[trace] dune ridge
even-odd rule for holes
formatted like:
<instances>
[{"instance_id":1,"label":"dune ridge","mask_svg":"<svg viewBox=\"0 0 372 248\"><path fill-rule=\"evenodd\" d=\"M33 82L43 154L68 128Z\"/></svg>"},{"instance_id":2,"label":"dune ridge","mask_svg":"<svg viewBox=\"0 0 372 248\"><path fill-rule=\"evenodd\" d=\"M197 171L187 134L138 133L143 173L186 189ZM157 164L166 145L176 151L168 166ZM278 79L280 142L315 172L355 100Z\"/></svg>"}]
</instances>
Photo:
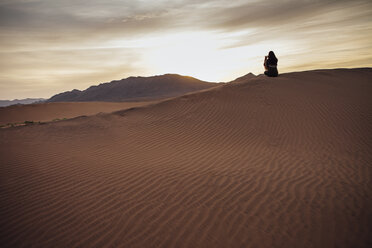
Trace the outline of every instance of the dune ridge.
<instances>
[{"instance_id":1,"label":"dune ridge","mask_svg":"<svg viewBox=\"0 0 372 248\"><path fill-rule=\"evenodd\" d=\"M148 101L142 102L138 101L134 102L63 102L44 103L21 105L16 105L5 107L0 107L0 125L4 125L8 123L18 123L26 121L43 122L52 121L56 119L60 120L73 118L81 116L88 116L103 113L109 113L115 111L152 104L158 101Z\"/></svg>"},{"instance_id":2,"label":"dune ridge","mask_svg":"<svg viewBox=\"0 0 372 248\"><path fill-rule=\"evenodd\" d=\"M372 86L372 69L351 69L347 70L324 70L284 74L277 78L256 77L164 101L150 106L35 126L13 128L0 130L0 198L0 233L4 247L269 247L371 247L371 176L372 146L370 140L372 132L371 98Z\"/></svg>"}]
</instances>

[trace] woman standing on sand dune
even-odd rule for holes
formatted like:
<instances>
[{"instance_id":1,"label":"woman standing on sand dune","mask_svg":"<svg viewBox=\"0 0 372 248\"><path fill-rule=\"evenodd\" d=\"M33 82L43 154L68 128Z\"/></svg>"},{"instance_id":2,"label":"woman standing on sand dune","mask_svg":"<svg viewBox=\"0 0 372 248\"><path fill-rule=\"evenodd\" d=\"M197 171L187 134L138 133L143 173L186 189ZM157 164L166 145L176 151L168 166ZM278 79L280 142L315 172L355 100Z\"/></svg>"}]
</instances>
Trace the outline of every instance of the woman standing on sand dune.
<instances>
[{"instance_id":1,"label":"woman standing on sand dune","mask_svg":"<svg viewBox=\"0 0 372 248\"><path fill-rule=\"evenodd\" d=\"M265 56L264 64L265 70L264 74L270 77L277 77L278 75L277 64L278 60L275 55L273 51L270 51L268 55L269 56Z\"/></svg>"}]
</instances>

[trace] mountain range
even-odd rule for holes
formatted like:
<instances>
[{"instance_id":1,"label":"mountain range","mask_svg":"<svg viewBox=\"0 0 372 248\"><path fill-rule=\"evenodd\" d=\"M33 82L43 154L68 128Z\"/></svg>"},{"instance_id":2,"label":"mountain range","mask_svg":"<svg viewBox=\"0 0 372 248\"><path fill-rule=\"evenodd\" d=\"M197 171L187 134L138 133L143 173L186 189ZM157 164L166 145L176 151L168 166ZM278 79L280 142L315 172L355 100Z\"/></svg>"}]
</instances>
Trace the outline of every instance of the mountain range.
<instances>
[{"instance_id":1,"label":"mountain range","mask_svg":"<svg viewBox=\"0 0 372 248\"><path fill-rule=\"evenodd\" d=\"M46 100L42 98L26 98L28 99L24 99L6 100L0 100L0 107L4 107L19 104L29 104L38 102Z\"/></svg>"},{"instance_id":2,"label":"mountain range","mask_svg":"<svg viewBox=\"0 0 372 248\"><path fill-rule=\"evenodd\" d=\"M146 77L130 77L125 79L112 81L107 83L103 83L96 86L92 86L82 91L76 89L58 94L51 97L47 102L76 102L99 101L113 102L130 101L143 101L173 97L182 95L186 93L198 91L216 86L219 83L213 83L202 81L192 77L175 74L165 74L165 75Z\"/></svg>"}]
</instances>

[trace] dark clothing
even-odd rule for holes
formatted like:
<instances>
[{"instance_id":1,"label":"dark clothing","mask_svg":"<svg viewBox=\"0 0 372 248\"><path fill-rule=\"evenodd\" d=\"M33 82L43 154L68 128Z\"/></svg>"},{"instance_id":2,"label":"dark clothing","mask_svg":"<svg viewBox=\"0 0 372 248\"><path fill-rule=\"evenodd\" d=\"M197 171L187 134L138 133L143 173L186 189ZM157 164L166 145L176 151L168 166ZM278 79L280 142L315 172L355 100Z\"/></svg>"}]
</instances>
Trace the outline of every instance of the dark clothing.
<instances>
[{"instance_id":1,"label":"dark clothing","mask_svg":"<svg viewBox=\"0 0 372 248\"><path fill-rule=\"evenodd\" d=\"M277 77L278 75L277 64L278 60L275 58L267 58L267 60L265 60L265 70L266 68L265 75L266 75L270 77Z\"/></svg>"},{"instance_id":2,"label":"dark clothing","mask_svg":"<svg viewBox=\"0 0 372 248\"><path fill-rule=\"evenodd\" d=\"M264 72L264 74L270 77L277 77L278 75L278 71L276 66L274 67L273 67L269 65L268 68L268 70Z\"/></svg>"}]
</instances>

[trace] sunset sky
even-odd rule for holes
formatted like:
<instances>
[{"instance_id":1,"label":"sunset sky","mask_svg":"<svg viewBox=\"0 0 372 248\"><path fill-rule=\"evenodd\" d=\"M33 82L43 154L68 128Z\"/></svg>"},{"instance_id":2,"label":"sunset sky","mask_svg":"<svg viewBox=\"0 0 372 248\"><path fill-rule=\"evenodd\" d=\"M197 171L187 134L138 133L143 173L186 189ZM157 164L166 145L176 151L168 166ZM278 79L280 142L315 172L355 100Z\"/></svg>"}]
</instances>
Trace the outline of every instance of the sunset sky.
<instances>
[{"instance_id":1,"label":"sunset sky","mask_svg":"<svg viewBox=\"0 0 372 248\"><path fill-rule=\"evenodd\" d=\"M263 73L263 57L272 49L279 59L279 72L284 72L325 68L350 67L372 67L372 1L316 0L279 0L275 1L247 0L104 0L0 0L0 99L8 99L32 97L50 97L54 94L73 89L85 89L91 85L132 76L147 76L171 73L193 76L206 81L229 81L251 72L258 74Z\"/></svg>"}]
</instances>

